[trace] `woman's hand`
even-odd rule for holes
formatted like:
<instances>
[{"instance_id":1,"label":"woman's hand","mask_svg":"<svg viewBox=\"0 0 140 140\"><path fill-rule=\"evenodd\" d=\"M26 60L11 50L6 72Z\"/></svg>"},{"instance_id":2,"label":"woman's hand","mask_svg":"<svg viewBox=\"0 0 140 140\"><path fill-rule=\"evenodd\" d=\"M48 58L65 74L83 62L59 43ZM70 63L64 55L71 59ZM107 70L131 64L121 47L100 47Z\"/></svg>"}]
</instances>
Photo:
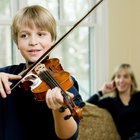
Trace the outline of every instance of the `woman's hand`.
<instances>
[{"instance_id":1,"label":"woman's hand","mask_svg":"<svg viewBox=\"0 0 140 140\"><path fill-rule=\"evenodd\" d=\"M0 72L0 95L4 98L6 98L8 93L9 95L11 92L11 91L10 87L12 83L11 84L10 80L17 80L21 78L21 76L19 75L15 75L6 73Z\"/></svg>"},{"instance_id":2,"label":"woman's hand","mask_svg":"<svg viewBox=\"0 0 140 140\"><path fill-rule=\"evenodd\" d=\"M115 81L113 81L105 83L101 89L102 93L105 94L109 93L114 91L116 87L115 85Z\"/></svg>"}]
</instances>

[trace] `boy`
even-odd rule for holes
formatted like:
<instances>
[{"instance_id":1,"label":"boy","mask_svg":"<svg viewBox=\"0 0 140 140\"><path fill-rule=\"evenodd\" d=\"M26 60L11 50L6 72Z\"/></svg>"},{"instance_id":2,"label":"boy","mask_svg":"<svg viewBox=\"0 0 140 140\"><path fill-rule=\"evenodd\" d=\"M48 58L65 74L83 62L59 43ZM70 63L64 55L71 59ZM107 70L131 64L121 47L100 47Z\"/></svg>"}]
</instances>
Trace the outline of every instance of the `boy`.
<instances>
[{"instance_id":1,"label":"boy","mask_svg":"<svg viewBox=\"0 0 140 140\"><path fill-rule=\"evenodd\" d=\"M55 20L49 11L43 7L36 5L28 6L18 11L13 20L12 27L12 35L15 42L21 54L25 60L25 64L14 65L5 67L0 69L0 94L2 98L0 98L0 140L29 140L33 139L44 140L67 139L71 139L76 140L78 133L78 126L79 120L76 120L73 116L66 120L63 118L71 113L68 107L63 113L58 110L64 105L63 95L62 97L61 90L57 87L48 90L46 94L45 101L36 101L33 95L30 90L26 91L19 87L17 87L11 91L10 87L12 81L16 80L20 80L21 76L17 74L28 68L42 56L54 43L56 39L56 24ZM72 77L74 84L69 90L68 95L72 98L79 94L80 100L77 100L77 106L81 100L82 102L80 95L76 89L77 87L78 89L76 80Z\"/></svg>"}]
</instances>

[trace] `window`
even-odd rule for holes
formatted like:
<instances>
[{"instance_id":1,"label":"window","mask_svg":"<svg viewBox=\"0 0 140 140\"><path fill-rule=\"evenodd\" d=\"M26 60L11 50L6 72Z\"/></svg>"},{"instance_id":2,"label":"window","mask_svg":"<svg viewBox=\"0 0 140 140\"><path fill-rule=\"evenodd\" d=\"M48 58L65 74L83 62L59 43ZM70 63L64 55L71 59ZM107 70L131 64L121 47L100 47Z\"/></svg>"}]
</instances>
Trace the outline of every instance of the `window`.
<instances>
[{"instance_id":1,"label":"window","mask_svg":"<svg viewBox=\"0 0 140 140\"><path fill-rule=\"evenodd\" d=\"M79 26L74 29L72 33L69 34L65 40L60 43L51 53L51 57L55 57L59 58L64 70L70 72L70 74L76 78L79 84L80 93L85 101L93 92L93 87L95 87L95 82L96 78L93 78L96 72L96 69L93 64L95 62L96 55L95 51L98 51L96 44L99 44L94 40L98 37L96 33L101 34L97 31L100 26L98 24L101 18L101 13L97 7ZM27 0L23 1L21 0L17 0L16 5L15 4L15 0L6 0L0 2L0 30L1 40L0 38L1 46L1 54L0 56L2 61L0 65L1 66L12 64L18 64L23 60L17 50L14 43L12 43L10 33L10 25L12 16L18 9L27 5L31 5L38 4L43 6L49 9L54 16L57 22L58 28L57 27L58 35L58 40L70 29L71 29L76 22L83 17L85 13L87 13L90 8L97 3L97 0L40 0ZM101 10L101 5L99 9ZM16 9L15 11L11 9ZM3 18L6 17L7 19ZM9 14L12 13L12 15Z\"/></svg>"},{"instance_id":2,"label":"window","mask_svg":"<svg viewBox=\"0 0 140 140\"><path fill-rule=\"evenodd\" d=\"M0 62L0 67L12 63L11 58L12 57L11 54L11 47L10 49L11 44L10 27L10 15L11 17L10 12L11 14L10 7L10 1L6 0L7 1L0 1L0 41L1 47L0 56L1 64Z\"/></svg>"}]
</instances>

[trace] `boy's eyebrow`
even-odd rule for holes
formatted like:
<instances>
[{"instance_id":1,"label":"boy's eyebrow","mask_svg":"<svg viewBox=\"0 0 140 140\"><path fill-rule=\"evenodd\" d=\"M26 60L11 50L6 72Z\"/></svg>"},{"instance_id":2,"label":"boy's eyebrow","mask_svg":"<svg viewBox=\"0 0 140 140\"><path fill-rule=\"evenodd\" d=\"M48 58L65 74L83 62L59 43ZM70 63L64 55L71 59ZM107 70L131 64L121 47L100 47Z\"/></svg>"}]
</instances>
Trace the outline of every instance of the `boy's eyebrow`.
<instances>
[{"instance_id":1,"label":"boy's eyebrow","mask_svg":"<svg viewBox=\"0 0 140 140\"><path fill-rule=\"evenodd\" d=\"M19 31L19 33L25 32L29 32L26 30L21 30L23 31Z\"/></svg>"}]
</instances>

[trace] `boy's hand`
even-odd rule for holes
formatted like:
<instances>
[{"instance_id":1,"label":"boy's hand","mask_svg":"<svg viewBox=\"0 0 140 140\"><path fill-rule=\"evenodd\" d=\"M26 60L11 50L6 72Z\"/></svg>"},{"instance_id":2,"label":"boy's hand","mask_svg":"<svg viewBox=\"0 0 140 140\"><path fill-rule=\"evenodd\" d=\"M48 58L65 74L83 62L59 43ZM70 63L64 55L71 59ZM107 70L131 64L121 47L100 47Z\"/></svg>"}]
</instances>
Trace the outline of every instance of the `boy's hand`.
<instances>
[{"instance_id":1,"label":"boy's hand","mask_svg":"<svg viewBox=\"0 0 140 140\"><path fill-rule=\"evenodd\" d=\"M46 102L49 108L55 110L59 109L63 106L65 106L64 98L63 97L61 91L61 89L57 87L56 87L52 89L50 89L48 90L46 96ZM71 93L70 92L66 92L66 95L67 93L69 97L72 98L75 96Z\"/></svg>"},{"instance_id":2,"label":"boy's hand","mask_svg":"<svg viewBox=\"0 0 140 140\"><path fill-rule=\"evenodd\" d=\"M2 72L0 72L0 95L4 98L6 98L8 93L9 95L11 92L10 86L12 83L8 80L17 80L21 78L21 76L17 75L10 74Z\"/></svg>"}]
</instances>

